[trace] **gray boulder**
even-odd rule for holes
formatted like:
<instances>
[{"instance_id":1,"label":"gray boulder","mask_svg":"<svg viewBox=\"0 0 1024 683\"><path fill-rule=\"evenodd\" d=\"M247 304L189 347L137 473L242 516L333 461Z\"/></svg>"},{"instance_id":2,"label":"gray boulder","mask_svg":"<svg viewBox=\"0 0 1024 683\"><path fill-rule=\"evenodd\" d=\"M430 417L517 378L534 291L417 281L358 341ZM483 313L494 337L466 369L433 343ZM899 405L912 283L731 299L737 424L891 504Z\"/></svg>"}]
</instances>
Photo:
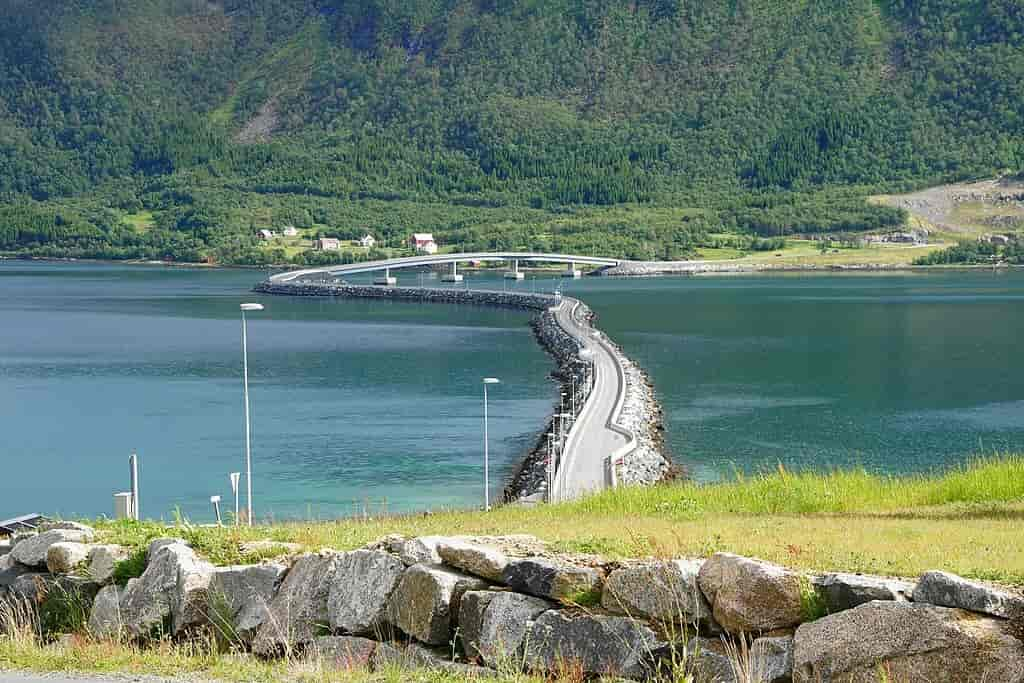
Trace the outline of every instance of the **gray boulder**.
<instances>
[{"instance_id":1,"label":"gray boulder","mask_svg":"<svg viewBox=\"0 0 1024 683\"><path fill-rule=\"evenodd\" d=\"M90 536L95 536L95 528L78 522L63 520L50 520L40 523L37 527L38 532L43 532L53 530L66 530L79 531L87 534Z\"/></svg>"},{"instance_id":2,"label":"gray boulder","mask_svg":"<svg viewBox=\"0 0 1024 683\"><path fill-rule=\"evenodd\" d=\"M437 544L437 552L444 563L471 574L496 582L500 582L509 561L505 554L494 548L464 541L457 539L445 539Z\"/></svg>"},{"instance_id":3,"label":"gray boulder","mask_svg":"<svg viewBox=\"0 0 1024 683\"><path fill-rule=\"evenodd\" d=\"M524 639L538 616L555 607L551 602L531 596L505 591L471 591L462 596L459 612L459 631L466 656L472 660L479 660L489 666L497 667L506 661L518 659Z\"/></svg>"},{"instance_id":4,"label":"gray boulder","mask_svg":"<svg viewBox=\"0 0 1024 683\"><path fill-rule=\"evenodd\" d=\"M716 553L701 567L698 577L699 586L711 605L714 618L723 628L732 633L757 633L793 627L802 622L801 579L797 574L787 569L762 561L743 557L729 553Z\"/></svg>"},{"instance_id":5,"label":"gray boulder","mask_svg":"<svg viewBox=\"0 0 1024 683\"><path fill-rule=\"evenodd\" d=\"M102 588L98 593L91 608L88 625L89 632L93 637L101 639L118 639L123 635L124 627L120 608L120 604L123 594L122 589L115 585L109 585Z\"/></svg>"},{"instance_id":6,"label":"gray boulder","mask_svg":"<svg viewBox=\"0 0 1024 683\"><path fill-rule=\"evenodd\" d=\"M119 545L93 545L88 556L88 565L87 574L94 581L101 584L107 584L113 579L114 571L118 563L128 558L130 554L127 548Z\"/></svg>"},{"instance_id":7,"label":"gray boulder","mask_svg":"<svg viewBox=\"0 0 1024 683\"><path fill-rule=\"evenodd\" d=\"M550 610L539 616L531 628L524 645L524 663L529 670L540 672L580 669L584 674L598 676L620 676L630 678L642 677L650 672L656 654L664 645L649 627L626 617L589 614L573 614L566 611Z\"/></svg>"},{"instance_id":8,"label":"gray boulder","mask_svg":"<svg viewBox=\"0 0 1024 683\"><path fill-rule=\"evenodd\" d=\"M73 542L60 542L50 545L47 550L46 565L50 573L57 574L70 574L87 562L91 546L85 544Z\"/></svg>"},{"instance_id":9,"label":"gray boulder","mask_svg":"<svg viewBox=\"0 0 1024 683\"><path fill-rule=\"evenodd\" d=\"M209 615L215 627L231 641L245 645L250 643L269 614L270 605L276 591L287 571L287 567L281 563L269 563L223 567L215 569L209 585Z\"/></svg>"},{"instance_id":10,"label":"gray boulder","mask_svg":"<svg viewBox=\"0 0 1024 683\"><path fill-rule=\"evenodd\" d=\"M323 636L314 639L306 652L307 657L331 668L343 670L364 670L369 669L378 645L377 641L359 637L343 636Z\"/></svg>"},{"instance_id":11,"label":"gray boulder","mask_svg":"<svg viewBox=\"0 0 1024 683\"><path fill-rule=\"evenodd\" d=\"M0 541L0 558L2 558L9 554L11 550L11 544L10 540L5 539Z\"/></svg>"},{"instance_id":12,"label":"gray boulder","mask_svg":"<svg viewBox=\"0 0 1024 683\"><path fill-rule=\"evenodd\" d=\"M483 590L489 585L479 578L459 573L440 566L424 565L414 565L407 570L389 599L387 617L389 622L408 635L424 643L435 645L447 644L451 639L452 623L458 615L459 601L464 593L471 590Z\"/></svg>"},{"instance_id":13,"label":"gray boulder","mask_svg":"<svg viewBox=\"0 0 1024 683\"><path fill-rule=\"evenodd\" d=\"M328 612L330 625L334 630L357 635L376 635L385 627L388 602L399 583L406 569L405 564L399 559L385 552L364 550L357 550L345 554L339 562L328 598Z\"/></svg>"},{"instance_id":14,"label":"gray boulder","mask_svg":"<svg viewBox=\"0 0 1024 683\"><path fill-rule=\"evenodd\" d=\"M502 581L515 590L539 597L557 600L571 599L580 594L598 590L601 584L601 573L592 568L573 565L565 562L538 557L511 561L503 572Z\"/></svg>"},{"instance_id":15,"label":"gray boulder","mask_svg":"<svg viewBox=\"0 0 1024 683\"><path fill-rule=\"evenodd\" d=\"M692 623L711 619L711 608L698 586L697 577L703 562L699 560L674 560L637 563L612 571L604 583L601 606L611 612L654 621L681 623Z\"/></svg>"},{"instance_id":16,"label":"gray boulder","mask_svg":"<svg viewBox=\"0 0 1024 683\"><path fill-rule=\"evenodd\" d=\"M913 601L940 606L953 607L1004 618L1024 619L1024 597L990 587L946 572L931 571L922 575L913 591Z\"/></svg>"},{"instance_id":17,"label":"gray boulder","mask_svg":"<svg viewBox=\"0 0 1024 683\"><path fill-rule=\"evenodd\" d=\"M50 546L56 543L66 542L87 543L93 539L93 533L88 531L69 529L53 529L20 540L13 548L10 554L14 560L28 567L45 570L47 561L47 554Z\"/></svg>"},{"instance_id":18,"label":"gray boulder","mask_svg":"<svg viewBox=\"0 0 1024 683\"><path fill-rule=\"evenodd\" d=\"M152 555L142 576L129 581L122 600L121 611L126 634L136 638L147 638L171 633L177 635L188 629L208 624L208 591L214 568L210 563L200 560L191 548L179 543L163 545Z\"/></svg>"},{"instance_id":19,"label":"gray boulder","mask_svg":"<svg viewBox=\"0 0 1024 683\"><path fill-rule=\"evenodd\" d=\"M391 545L404 563L409 566L416 564L440 564L442 560L437 550L438 543L450 540L450 538L441 536L425 536L401 541L394 540Z\"/></svg>"},{"instance_id":20,"label":"gray boulder","mask_svg":"<svg viewBox=\"0 0 1024 683\"><path fill-rule=\"evenodd\" d=\"M1024 644L1011 635L1008 622L984 617L960 610L910 602L876 601L802 625L797 629L794 642L794 683L877 683L880 669L886 671L890 680L938 683L962 683L996 681L1003 683L1021 683L1024 679Z\"/></svg>"},{"instance_id":21,"label":"gray boulder","mask_svg":"<svg viewBox=\"0 0 1024 683\"><path fill-rule=\"evenodd\" d=\"M874 600L905 601L909 599L914 587L913 583L897 579L866 575L842 573L829 573L812 579L815 590L822 599L829 613L840 612Z\"/></svg>"},{"instance_id":22,"label":"gray boulder","mask_svg":"<svg viewBox=\"0 0 1024 683\"><path fill-rule=\"evenodd\" d=\"M295 562L270 605L269 613L260 627L253 642L253 651L260 656L268 657L286 655L303 648L319 635L323 635L330 628L327 606L329 593L342 554L323 550L319 553L303 555Z\"/></svg>"},{"instance_id":23,"label":"gray boulder","mask_svg":"<svg viewBox=\"0 0 1024 683\"><path fill-rule=\"evenodd\" d=\"M793 664L794 640L792 636L781 636L779 637L764 637L756 639L750 647L751 669L751 683L788 683L792 680Z\"/></svg>"},{"instance_id":24,"label":"gray boulder","mask_svg":"<svg viewBox=\"0 0 1024 683\"><path fill-rule=\"evenodd\" d=\"M181 545L188 546L188 542L183 539L174 537L163 537L151 540L147 547L147 562L151 560L161 548L171 545Z\"/></svg>"},{"instance_id":25,"label":"gray boulder","mask_svg":"<svg viewBox=\"0 0 1024 683\"><path fill-rule=\"evenodd\" d=\"M31 569L17 562L9 554L4 556L0 557L0 598L3 597L8 587L13 584L18 577L31 572Z\"/></svg>"},{"instance_id":26,"label":"gray boulder","mask_svg":"<svg viewBox=\"0 0 1024 683\"><path fill-rule=\"evenodd\" d=\"M53 577L49 574L36 572L27 572L19 575L11 581L7 588L9 596L16 599L33 603L38 605L44 600Z\"/></svg>"}]
</instances>

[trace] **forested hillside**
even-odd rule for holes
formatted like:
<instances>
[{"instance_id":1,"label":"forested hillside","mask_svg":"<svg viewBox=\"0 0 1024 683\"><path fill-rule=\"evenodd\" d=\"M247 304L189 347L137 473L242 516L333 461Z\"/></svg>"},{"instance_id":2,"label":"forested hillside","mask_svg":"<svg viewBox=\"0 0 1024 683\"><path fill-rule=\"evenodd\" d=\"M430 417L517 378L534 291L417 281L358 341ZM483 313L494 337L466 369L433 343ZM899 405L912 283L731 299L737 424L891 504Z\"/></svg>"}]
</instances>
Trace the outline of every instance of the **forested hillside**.
<instances>
[{"instance_id":1,"label":"forested hillside","mask_svg":"<svg viewBox=\"0 0 1024 683\"><path fill-rule=\"evenodd\" d=\"M395 244L416 227L455 247L559 249L647 258L682 258L711 233L730 232L771 236L817 232L849 232L899 225L902 211L864 202L867 195L1024 169L1024 6L1017 0L132 0L4 0L0 20L0 250L51 255L247 262L313 257L257 249L256 230L289 224L347 238L369 231Z\"/></svg>"}]
</instances>

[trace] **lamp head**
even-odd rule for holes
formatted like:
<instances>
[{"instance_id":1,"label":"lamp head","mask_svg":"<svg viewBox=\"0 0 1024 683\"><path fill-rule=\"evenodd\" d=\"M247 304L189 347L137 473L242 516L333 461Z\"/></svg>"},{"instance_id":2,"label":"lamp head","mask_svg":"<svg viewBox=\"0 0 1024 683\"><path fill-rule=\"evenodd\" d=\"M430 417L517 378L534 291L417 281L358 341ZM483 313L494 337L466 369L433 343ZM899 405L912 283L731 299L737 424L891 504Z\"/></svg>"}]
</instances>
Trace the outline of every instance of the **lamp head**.
<instances>
[{"instance_id":1,"label":"lamp head","mask_svg":"<svg viewBox=\"0 0 1024 683\"><path fill-rule=\"evenodd\" d=\"M213 496L211 496L210 501L212 503L219 503L221 500L221 496L217 495Z\"/></svg>"},{"instance_id":2,"label":"lamp head","mask_svg":"<svg viewBox=\"0 0 1024 683\"><path fill-rule=\"evenodd\" d=\"M500 380L498 378L488 377L482 380L484 384L491 384L491 385L500 383Z\"/></svg>"},{"instance_id":3,"label":"lamp head","mask_svg":"<svg viewBox=\"0 0 1024 683\"><path fill-rule=\"evenodd\" d=\"M247 312L252 311L263 311L265 307L261 304L257 303L243 303L240 305L240 309Z\"/></svg>"}]
</instances>

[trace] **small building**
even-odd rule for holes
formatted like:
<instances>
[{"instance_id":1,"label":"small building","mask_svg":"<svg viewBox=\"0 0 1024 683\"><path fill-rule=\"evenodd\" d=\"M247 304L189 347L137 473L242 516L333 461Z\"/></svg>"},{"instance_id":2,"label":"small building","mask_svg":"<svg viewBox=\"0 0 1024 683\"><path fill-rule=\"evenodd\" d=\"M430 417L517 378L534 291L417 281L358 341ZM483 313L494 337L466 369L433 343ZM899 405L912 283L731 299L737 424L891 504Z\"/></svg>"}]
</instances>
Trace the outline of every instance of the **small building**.
<instances>
[{"instance_id":1,"label":"small building","mask_svg":"<svg viewBox=\"0 0 1024 683\"><path fill-rule=\"evenodd\" d=\"M996 234L984 236L983 240L993 245L1000 246L1005 246L1009 245L1010 241L1010 237L1006 235Z\"/></svg>"},{"instance_id":2,"label":"small building","mask_svg":"<svg viewBox=\"0 0 1024 683\"><path fill-rule=\"evenodd\" d=\"M258 231L258 235L261 240L268 241L274 239L274 233L271 231L266 229L262 229Z\"/></svg>"},{"instance_id":3,"label":"small building","mask_svg":"<svg viewBox=\"0 0 1024 683\"><path fill-rule=\"evenodd\" d=\"M409 241L410 245L417 253L433 254L436 253L438 248L432 234L428 233L414 233Z\"/></svg>"},{"instance_id":4,"label":"small building","mask_svg":"<svg viewBox=\"0 0 1024 683\"><path fill-rule=\"evenodd\" d=\"M298 229L293 226L289 225L283 229L283 235L286 237L294 237L298 236Z\"/></svg>"},{"instance_id":5,"label":"small building","mask_svg":"<svg viewBox=\"0 0 1024 683\"><path fill-rule=\"evenodd\" d=\"M367 234L359 239L359 245L363 247L368 249L376 246L376 240L371 234Z\"/></svg>"},{"instance_id":6,"label":"small building","mask_svg":"<svg viewBox=\"0 0 1024 683\"><path fill-rule=\"evenodd\" d=\"M335 238L326 238L322 237L313 242L313 246L315 250L326 251L338 251L340 248L340 240Z\"/></svg>"}]
</instances>

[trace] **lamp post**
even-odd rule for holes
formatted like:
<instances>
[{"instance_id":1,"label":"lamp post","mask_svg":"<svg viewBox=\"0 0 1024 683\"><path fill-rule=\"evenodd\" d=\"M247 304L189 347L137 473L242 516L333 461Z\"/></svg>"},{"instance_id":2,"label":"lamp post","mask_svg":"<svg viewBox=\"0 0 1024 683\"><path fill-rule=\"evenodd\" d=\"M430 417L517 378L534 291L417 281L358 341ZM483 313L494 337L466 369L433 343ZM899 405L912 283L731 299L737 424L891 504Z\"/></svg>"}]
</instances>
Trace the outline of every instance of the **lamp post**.
<instances>
[{"instance_id":1,"label":"lamp post","mask_svg":"<svg viewBox=\"0 0 1024 683\"><path fill-rule=\"evenodd\" d=\"M240 472L231 472L229 476L234 497L234 512L235 516L234 523L236 527L240 524L239 517L239 488Z\"/></svg>"},{"instance_id":2,"label":"lamp post","mask_svg":"<svg viewBox=\"0 0 1024 683\"><path fill-rule=\"evenodd\" d=\"M488 432L488 385L500 384L500 380L492 377L483 378L484 396L484 488L485 510L490 510L489 499L489 455Z\"/></svg>"},{"instance_id":3,"label":"lamp post","mask_svg":"<svg viewBox=\"0 0 1024 683\"><path fill-rule=\"evenodd\" d=\"M253 526L252 476L251 455L251 436L247 356L247 335L246 312L256 312L264 310L264 305L257 303L244 303L240 305L242 320L243 374L245 413L246 474L247 492L247 521L249 526Z\"/></svg>"}]
</instances>

